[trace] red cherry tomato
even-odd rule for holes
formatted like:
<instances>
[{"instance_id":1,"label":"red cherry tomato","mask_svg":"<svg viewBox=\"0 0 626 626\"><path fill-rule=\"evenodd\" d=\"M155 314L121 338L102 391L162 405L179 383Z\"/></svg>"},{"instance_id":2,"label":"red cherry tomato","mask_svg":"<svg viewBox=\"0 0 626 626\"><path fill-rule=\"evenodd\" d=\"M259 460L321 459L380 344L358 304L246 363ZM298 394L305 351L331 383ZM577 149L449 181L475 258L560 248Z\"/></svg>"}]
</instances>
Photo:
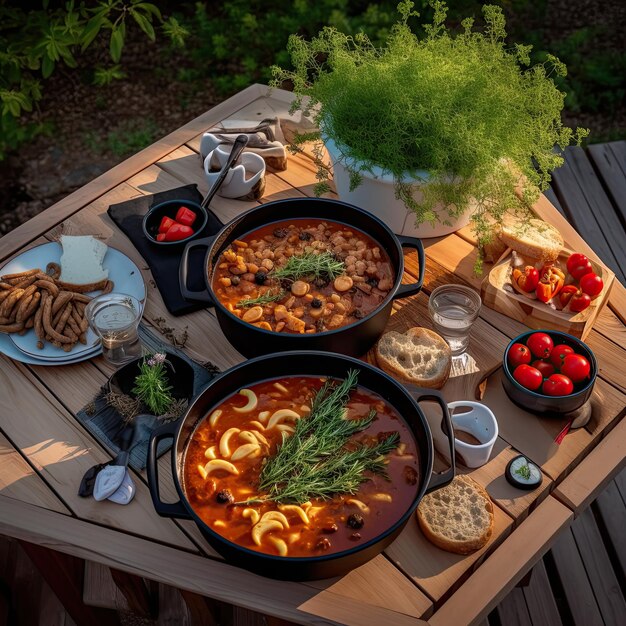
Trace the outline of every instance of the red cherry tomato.
<instances>
[{"instance_id":1,"label":"red cherry tomato","mask_svg":"<svg viewBox=\"0 0 626 626\"><path fill-rule=\"evenodd\" d=\"M533 391L538 389L541 385L543 381L543 376L539 370L527 364L520 365L514 370L513 375L514 379L521 385L526 388Z\"/></svg>"},{"instance_id":2,"label":"red cherry tomato","mask_svg":"<svg viewBox=\"0 0 626 626\"><path fill-rule=\"evenodd\" d=\"M515 369L518 365L525 364L529 364L531 360L531 353L528 347L520 343L514 343L509 350L508 355L508 361L512 369Z\"/></svg>"},{"instance_id":3,"label":"red cherry tomato","mask_svg":"<svg viewBox=\"0 0 626 626\"><path fill-rule=\"evenodd\" d=\"M565 396L571 394L573 391L573 383L567 376L560 374L552 374L548 379L543 382L542 389L542 393L549 396Z\"/></svg>"},{"instance_id":4,"label":"red cherry tomato","mask_svg":"<svg viewBox=\"0 0 626 626\"><path fill-rule=\"evenodd\" d=\"M532 367L533 367L540 371L544 379L550 376L555 373L555 368L552 363L542 360L536 360L532 363Z\"/></svg>"},{"instance_id":5,"label":"red cherry tomato","mask_svg":"<svg viewBox=\"0 0 626 626\"><path fill-rule=\"evenodd\" d=\"M167 231L175 222L174 220L166 216L165 215L162 219L158 229L158 233L166 233Z\"/></svg>"},{"instance_id":6,"label":"red cherry tomato","mask_svg":"<svg viewBox=\"0 0 626 626\"><path fill-rule=\"evenodd\" d=\"M570 346L563 344L557 344L553 349L549 360L558 371L562 366L564 358L569 354L574 354L574 350Z\"/></svg>"},{"instance_id":7,"label":"red cherry tomato","mask_svg":"<svg viewBox=\"0 0 626 626\"><path fill-rule=\"evenodd\" d=\"M549 358L553 348L553 342L550 336L545 333L539 332L537 333L532 333L527 340L527 346L535 357L542 359Z\"/></svg>"},{"instance_id":8,"label":"red cherry tomato","mask_svg":"<svg viewBox=\"0 0 626 626\"><path fill-rule=\"evenodd\" d=\"M559 294L559 300L564 310L569 304L569 310L573 312L580 312L586 309L591 303L591 297L579 289L574 285L568 285L563 288Z\"/></svg>"},{"instance_id":9,"label":"red cherry tomato","mask_svg":"<svg viewBox=\"0 0 626 626\"><path fill-rule=\"evenodd\" d=\"M592 299L598 296L601 292L604 286L602 279L593 272L585 275L580 279L580 286L582 291L590 296Z\"/></svg>"},{"instance_id":10,"label":"red cherry tomato","mask_svg":"<svg viewBox=\"0 0 626 626\"><path fill-rule=\"evenodd\" d=\"M195 212L184 206L181 206L178 210L176 214L175 220L180 224L188 226L192 226L197 216Z\"/></svg>"},{"instance_id":11,"label":"red cherry tomato","mask_svg":"<svg viewBox=\"0 0 626 626\"><path fill-rule=\"evenodd\" d=\"M568 258L567 265L567 270L576 280L580 280L587 273L593 272L593 268L589 260L584 254L578 253L574 253Z\"/></svg>"},{"instance_id":12,"label":"red cherry tomato","mask_svg":"<svg viewBox=\"0 0 626 626\"><path fill-rule=\"evenodd\" d=\"M590 374L590 363L584 356L577 354L570 354L565 357L561 369L561 373L568 377L574 383L579 383L589 378Z\"/></svg>"},{"instance_id":13,"label":"red cherry tomato","mask_svg":"<svg viewBox=\"0 0 626 626\"><path fill-rule=\"evenodd\" d=\"M186 238L194 234L194 232L192 228L186 225L174 223L168 230L165 234L165 241L169 242L172 241L178 241Z\"/></svg>"}]
</instances>

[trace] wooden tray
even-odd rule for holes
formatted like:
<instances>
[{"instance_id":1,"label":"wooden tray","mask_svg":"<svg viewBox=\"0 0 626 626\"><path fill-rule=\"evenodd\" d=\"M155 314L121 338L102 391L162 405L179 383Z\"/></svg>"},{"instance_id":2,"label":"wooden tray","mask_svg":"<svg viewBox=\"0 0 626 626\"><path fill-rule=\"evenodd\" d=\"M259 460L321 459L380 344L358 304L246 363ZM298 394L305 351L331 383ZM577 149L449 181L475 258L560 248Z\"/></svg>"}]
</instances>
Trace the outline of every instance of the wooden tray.
<instances>
[{"instance_id":1,"label":"wooden tray","mask_svg":"<svg viewBox=\"0 0 626 626\"><path fill-rule=\"evenodd\" d=\"M607 301L615 276L613 272L602 264L590 259L594 272L600 276L605 284L603 290L587 309L579 313L556 310L544 303L526 297L513 290L511 283L511 265L512 251L508 250L484 279L481 286L481 295L483 304L520 322L533 329L548 329L562 331L583 339L589 334L596 318ZM573 251L563 249L558 260L560 268L565 268L567 259Z\"/></svg>"}]
</instances>

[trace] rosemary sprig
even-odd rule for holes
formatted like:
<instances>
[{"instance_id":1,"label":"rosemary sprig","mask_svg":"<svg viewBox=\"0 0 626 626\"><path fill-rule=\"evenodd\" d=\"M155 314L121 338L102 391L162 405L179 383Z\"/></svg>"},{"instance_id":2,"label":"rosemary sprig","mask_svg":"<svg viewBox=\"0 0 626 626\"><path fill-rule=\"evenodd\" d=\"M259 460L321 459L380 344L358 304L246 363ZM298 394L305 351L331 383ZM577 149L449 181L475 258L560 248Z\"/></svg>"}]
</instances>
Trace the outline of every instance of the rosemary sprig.
<instances>
[{"instance_id":1,"label":"rosemary sprig","mask_svg":"<svg viewBox=\"0 0 626 626\"><path fill-rule=\"evenodd\" d=\"M135 377L135 384L132 391L136 398L145 404L154 415L159 416L165 414L170 408L175 399L171 393L173 387L169 384L166 366L166 358L164 353L157 353L145 357L139 365L139 369L140 373Z\"/></svg>"},{"instance_id":2,"label":"rosemary sprig","mask_svg":"<svg viewBox=\"0 0 626 626\"><path fill-rule=\"evenodd\" d=\"M260 295L255 298L251 298L243 299L238 302L236 306L239 308L245 308L259 305L260 306L273 302L281 300L285 294L284 289L277 292L272 292L271 290Z\"/></svg>"},{"instance_id":3,"label":"rosemary sprig","mask_svg":"<svg viewBox=\"0 0 626 626\"><path fill-rule=\"evenodd\" d=\"M345 264L330 252L325 251L318 254L309 252L301 255L291 256L283 266L271 272L271 277L279 280L286 279L296 280L309 277L333 280L345 272Z\"/></svg>"},{"instance_id":4,"label":"rosemary sprig","mask_svg":"<svg viewBox=\"0 0 626 626\"><path fill-rule=\"evenodd\" d=\"M360 419L344 419L345 410L351 391L356 385L358 373L351 369L346 379L339 384L328 382L316 394L308 417L297 421L292 437L285 437L276 452L264 465L259 478L259 490L265 494L260 499L277 501L302 503L312 498L328 499L339 493L353 494L357 491L360 484L368 479L364 472L368 471L386 476L384 456L397 447L399 434L395 433L371 446L361 445L347 450L345 446L352 435L365 429L371 424L375 416L375 411Z\"/></svg>"}]
</instances>

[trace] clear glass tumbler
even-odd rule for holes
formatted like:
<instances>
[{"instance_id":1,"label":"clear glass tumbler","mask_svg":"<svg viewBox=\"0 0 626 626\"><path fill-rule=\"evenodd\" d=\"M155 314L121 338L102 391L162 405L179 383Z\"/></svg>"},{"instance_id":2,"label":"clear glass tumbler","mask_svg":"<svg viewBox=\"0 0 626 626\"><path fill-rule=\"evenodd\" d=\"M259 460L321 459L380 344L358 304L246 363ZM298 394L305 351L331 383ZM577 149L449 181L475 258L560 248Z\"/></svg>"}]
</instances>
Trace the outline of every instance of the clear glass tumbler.
<instances>
[{"instance_id":1,"label":"clear glass tumbler","mask_svg":"<svg viewBox=\"0 0 626 626\"><path fill-rule=\"evenodd\" d=\"M471 288L458 285L444 285L435 289L431 294L429 300L429 312L435 328L436 332L442 336L450 346L453 357L465 353L469 344L471 327L478 316L481 308L482 302L478 293Z\"/></svg>"},{"instance_id":2,"label":"clear glass tumbler","mask_svg":"<svg viewBox=\"0 0 626 626\"><path fill-rule=\"evenodd\" d=\"M101 338L103 349L103 357L113 365L121 365L142 355L142 348L138 333L138 327L143 311L142 303L134 297L126 294L118 293L111 293L98 296L89 302L85 310L85 315L91 328Z\"/></svg>"}]
</instances>

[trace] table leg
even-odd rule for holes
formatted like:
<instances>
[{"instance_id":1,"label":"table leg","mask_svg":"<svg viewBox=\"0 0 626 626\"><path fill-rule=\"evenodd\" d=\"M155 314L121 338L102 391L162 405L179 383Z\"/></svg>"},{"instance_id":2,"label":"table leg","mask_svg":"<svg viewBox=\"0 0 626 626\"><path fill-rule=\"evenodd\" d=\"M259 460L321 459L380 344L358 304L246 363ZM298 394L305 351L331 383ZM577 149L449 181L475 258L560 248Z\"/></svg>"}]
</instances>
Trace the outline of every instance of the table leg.
<instances>
[{"instance_id":1,"label":"table leg","mask_svg":"<svg viewBox=\"0 0 626 626\"><path fill-rule=\"evenodd\" d=\"M113 611L85 605L82 601L84 563L82 559L20 540L19 542L21 546L63 605L65 609L77 624L98 624L98 626L119 626L119 619L117 613Z\"/></svg>"},{"instance_id":2,"label":"table leg","mask_svg":"<svg viewBox=\"0 0 626 626\"><path fill-rule=\"evenodd\" d=\"M120 591L125 597L131 610L140 615L146 617L156 617L158 610L158 605L149 590L143 578L118 569L110 568L111 575L116 585Z\"/></svg>"}]
</instances>

